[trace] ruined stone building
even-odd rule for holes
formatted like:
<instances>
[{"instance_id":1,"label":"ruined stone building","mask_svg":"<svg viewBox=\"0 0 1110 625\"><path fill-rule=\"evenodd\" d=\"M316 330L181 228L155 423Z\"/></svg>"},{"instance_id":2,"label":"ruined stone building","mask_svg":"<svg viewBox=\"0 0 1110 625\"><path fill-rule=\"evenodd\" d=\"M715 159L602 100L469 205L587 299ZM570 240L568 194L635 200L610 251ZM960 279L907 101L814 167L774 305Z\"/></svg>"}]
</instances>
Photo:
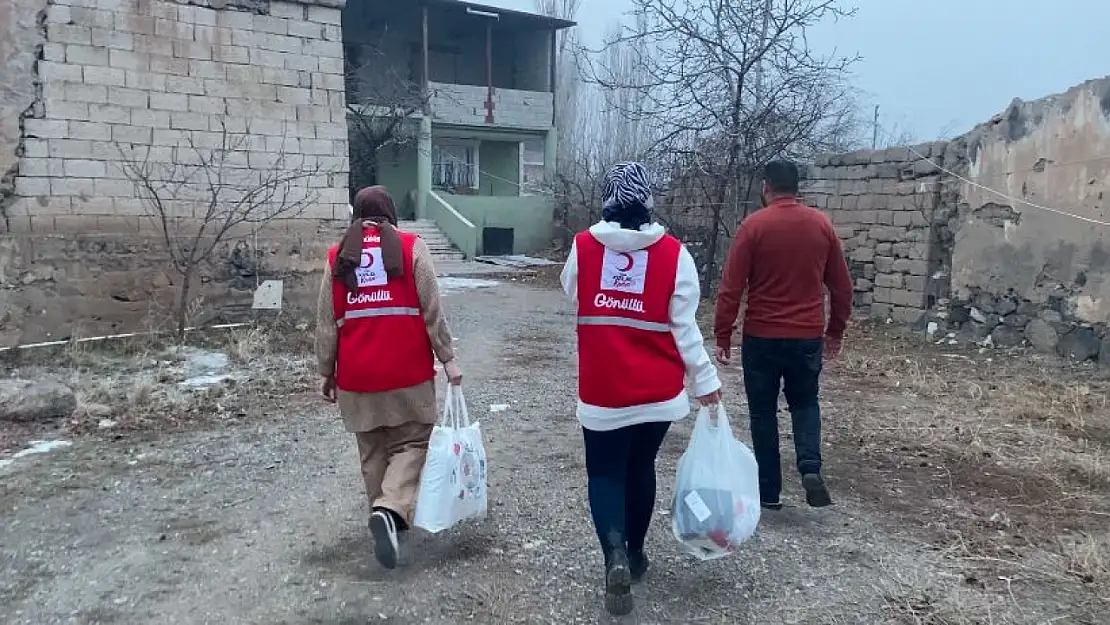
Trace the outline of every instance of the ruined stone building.
<instances>
[{"instance_id":1,"label":"ruined stone building","mask_svg":"<svg viewBox=\"0 0 1110 625\"><path fill-rule=\"evenodd\" d=\"M980 342L1006 347L1024 343L1082 361L1100 358L1110 365L1110 149L1110 77L1080 85L1065 93L1030 102L1016 101L1003 113L952 141L820 157L809 172L807 198L831 215L844 244L856 280L857 304L876 319L923 325L934 322L938 331L960 331Z\"/></svg>"}]
</instances>

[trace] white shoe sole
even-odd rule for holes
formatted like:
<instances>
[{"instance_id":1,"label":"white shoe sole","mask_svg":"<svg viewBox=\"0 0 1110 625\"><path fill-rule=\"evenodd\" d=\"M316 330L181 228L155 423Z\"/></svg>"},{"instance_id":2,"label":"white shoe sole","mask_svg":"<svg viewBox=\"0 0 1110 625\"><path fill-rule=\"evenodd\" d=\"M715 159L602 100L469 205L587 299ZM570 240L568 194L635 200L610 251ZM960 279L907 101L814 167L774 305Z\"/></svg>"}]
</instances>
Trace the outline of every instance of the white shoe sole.
<instances>
[{"instance_id":1,"label":"white shoe sole","mask_svg":"<svg viewBox=\"0 0 1110 625\"><path fill-rule=\"evenodd\" d=\"M392 515L386 512L373 512L369 522L369 528L374 540L374 552L376 560L386 569L392 569L396 568L399 549L396 528Z\"/></svg>"}]
</instances>

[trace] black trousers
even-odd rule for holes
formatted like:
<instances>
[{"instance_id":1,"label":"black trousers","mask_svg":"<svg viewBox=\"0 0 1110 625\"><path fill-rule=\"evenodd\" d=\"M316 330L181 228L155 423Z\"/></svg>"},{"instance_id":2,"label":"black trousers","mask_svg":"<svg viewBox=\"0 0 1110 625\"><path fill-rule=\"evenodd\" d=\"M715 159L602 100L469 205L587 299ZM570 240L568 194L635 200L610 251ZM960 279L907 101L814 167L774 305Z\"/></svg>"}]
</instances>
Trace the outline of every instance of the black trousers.
<instances>
[{"instance_id":1,"label":"black trousers","mask_svg":"<svg viewBox=\"0 0 1110 625\"><path fill-rule=\"evenodd\" d=\"M671 422L638 424L610 431L596 431L583 428L590 509L596 532L607 562L613 546L623 546L631 553L642 552L655 505L656 495L655 459Z\"/></svg>"},{"instance_id":2,"label":"black trousers","mask_svg":"<svg viewBox=\"0 0 1110 625\"><path fill-rule=\"evenodd\" d=\"M801 474L821 473L821 418L818 400L819 378L822 369L823 341L819 339L768 339L744 336L741 357L746 393L749 405L753 449L759 466L760 497L766 503L779 503L782 486L779 431L777 414L780 389L785 396L792 418L797 467Z\"/></svg>"}]
</instances>

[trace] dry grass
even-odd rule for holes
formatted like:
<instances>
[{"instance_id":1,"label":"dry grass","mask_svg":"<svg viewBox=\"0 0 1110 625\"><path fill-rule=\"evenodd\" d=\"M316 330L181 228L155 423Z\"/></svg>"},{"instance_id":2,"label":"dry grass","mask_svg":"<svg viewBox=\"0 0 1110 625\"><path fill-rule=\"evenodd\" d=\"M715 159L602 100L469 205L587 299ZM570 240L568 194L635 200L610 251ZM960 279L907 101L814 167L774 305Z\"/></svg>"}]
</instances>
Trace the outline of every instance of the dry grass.
<instances>
[{"instance_id":1,"label":"dry grass","mask_svg":"<svg viewBox=\"0 0 1110 625\"><path fill-rule=\"evenodd\" d=\"M971 593L963 593L959 600L953 600L942 590L936 592L926 589L906 587L903 594L895 593L884 596L887 605L888 615L893 622L908 625L1015 625L1021 621L1013 619L1008 613L1008 606L998 605L988 597Z\"/></svg>"},{"instance_id":2,"label":"dry grass","mask_svg":"<svg viewBox=\"0 0 1110 625\"><path fill-rule=\"evenodd\" d=\"M828 365L824 379L825 438L834 476L895 529L927 541L951 568L954 583L937 587L935 582L902 579L892 572L894 591L884 592L890 621L912 625L1000 625L1024 623L1101 623L1110 604L1110 374L1088 365L1074 365L1018 350L1011 352L931 344L900 330L864 325L852 329L842 358ZM712 306L703 306L700 322L707 337L712 336ZM1055 616L1033 617L1047 605L1068 606Z\"/></svg>"},{"instance_id":3,"label":"dry grass","mask_svg":"<svg viewBox=\"0 0 1110 625\"><path fill-rule=\"evenodd\" d=\"M853 336L843 360L830 366L826 394L831 405L848 407L844 420L833 427L834 453L857 474L857 487L864 500L894 512L897 521L922 531L964 580L964 589L925 589L911 586L887 600L899 622L926 625L949 625L1032 622L1022 609L1043 596L1074 593L1076 613L1091 614L1110 605L1110 423L1110 383L1094 369L1031 356L923 345L883 329L865 328ZM1073 615L1064 614L1060 622L1087 622Z\"/></svg>"},{"instance_id":4,"label":"dry grass","mask_svg":"<svg viewBox=\"0 0 1110 625\"><path fill-rule=\"evenodd\" d=\"M1106 536L1095 536L1083 533L1079 536L1062 541L1062 552L1066 559L1066 572L1086 584L1093 584L1105 588L1110 586L1110 545L1108 545Z\"/></svg>"},{"instance_id":5,"label":"dry grass","mask_svg":"<svg viewBox=\"0 0 1110 625\"><path fill-rule=\"evenodd\" d=\"M896 427L900 439L944 450L950 459L1034 474L1050 479L1062 498L1079 500L1110 487L1110 385L1086 370L1072 371L1054 362L1040 364L997 355L923 349L891 336L864 335L832 370L839 389L877 387L895 391L914 407L914 421L884 419L884 428Z\"/></svg>"},{"instance_id":6,"label":"dry grass","mask_svg":"<svg viewBox=\"0 0 1110 625\"><path fill-rule=\"evenodd\" d=\"M125 432L163 432L201 423L243 418L275 411L280 403L311 390L311 334L307 326L279 319L273 322L220 331L190 333L186 350L173 345L164 335L154 333L108 341L86 342L72 340L67 345L5 354L8 362L21 378L53 378L68 384L77 393L78 409L64 427L71 436L104 431L118 436ZM181 384L187 377L185 363L188 349L227 354L229 379L210 386L194 388Z\"/></svg>"}]
</instances>

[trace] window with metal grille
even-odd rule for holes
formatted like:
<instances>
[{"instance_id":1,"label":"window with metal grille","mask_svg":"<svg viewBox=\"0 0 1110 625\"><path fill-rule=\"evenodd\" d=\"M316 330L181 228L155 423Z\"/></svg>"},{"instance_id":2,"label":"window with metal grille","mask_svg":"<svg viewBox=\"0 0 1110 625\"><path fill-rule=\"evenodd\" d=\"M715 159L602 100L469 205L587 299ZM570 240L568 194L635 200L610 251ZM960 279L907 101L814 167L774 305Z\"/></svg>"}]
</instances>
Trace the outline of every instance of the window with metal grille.
<instances>
[{"instance_id":1,"label":"window with metal grille","mask_svg":"<svg viewBox=\"0 0 1110 625\"><path fill-rule=\"evenodd\" d=\"M479 182L478 153L478 142L458 141L436 141L433 145L433 161L432 182L435 187L446 189L477 189Z\"/></svg>"}]
</instances>

